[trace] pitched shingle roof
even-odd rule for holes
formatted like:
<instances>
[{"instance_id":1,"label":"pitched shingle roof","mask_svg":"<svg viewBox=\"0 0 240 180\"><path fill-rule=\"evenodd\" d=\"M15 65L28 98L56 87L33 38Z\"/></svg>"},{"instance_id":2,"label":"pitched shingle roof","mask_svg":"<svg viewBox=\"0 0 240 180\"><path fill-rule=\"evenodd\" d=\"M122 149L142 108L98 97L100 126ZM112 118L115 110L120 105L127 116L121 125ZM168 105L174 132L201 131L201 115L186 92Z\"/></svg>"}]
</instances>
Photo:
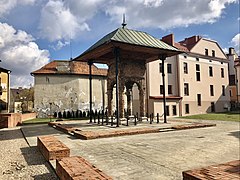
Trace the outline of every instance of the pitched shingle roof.
<instances>
[{"instance_id":1,"label":"pitched shingle roof","mask_svg":"<svg viewBox=\"0 0 240 180\"><path fill-rule=\"evenodd\" d=\"M56 60L47 64L41 68L31 73L32 75L47 74L66 74L85 75L89 75L89 67L87 63L86 62L70 61ZM97 68L94 64L92 67L92 75L103 76L107 76L107 71L109 70L105 69Z\"/></svg>"}]
</instances>

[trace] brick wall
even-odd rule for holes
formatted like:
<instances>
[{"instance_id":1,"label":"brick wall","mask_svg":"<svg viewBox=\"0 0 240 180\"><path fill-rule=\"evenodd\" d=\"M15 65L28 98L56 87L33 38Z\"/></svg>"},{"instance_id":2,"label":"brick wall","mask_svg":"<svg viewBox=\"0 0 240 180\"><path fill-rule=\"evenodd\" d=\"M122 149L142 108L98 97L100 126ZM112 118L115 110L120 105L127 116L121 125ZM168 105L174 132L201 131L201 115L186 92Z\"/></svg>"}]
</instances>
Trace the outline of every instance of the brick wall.
<instances>
[{"instance_id":1,"label":"brick wall","mask_svg":"<svg viewBox=\"0 0 240 180\"><path fill-rule=\"evenodd\" d=\"M7 128L14 127L21 124L23 121L31 119L36 118L36 113L28 113L24 114L18 113L2 113L4 114L0 114L0 128Z\"/></svg>"}]
</instances>

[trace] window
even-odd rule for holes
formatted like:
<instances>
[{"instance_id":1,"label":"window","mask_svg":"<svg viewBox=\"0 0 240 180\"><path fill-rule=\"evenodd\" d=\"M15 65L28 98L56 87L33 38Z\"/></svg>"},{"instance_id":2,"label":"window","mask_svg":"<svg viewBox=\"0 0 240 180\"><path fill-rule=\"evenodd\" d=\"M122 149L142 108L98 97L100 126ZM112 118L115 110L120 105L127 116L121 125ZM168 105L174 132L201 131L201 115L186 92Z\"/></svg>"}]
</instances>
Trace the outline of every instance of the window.
<instances>
[{"instance_id":1,"label":"window","mask_svg":"<svg viewBox=\"0 0 240 180\"><path fill-rule=\"evenodd\" d=\"M159 72L162 73L162 63L159 63Z\"/></svg>"},{"instance_id":2,"label":"window","mask_svg":"<svg viewBox=\"0 0 240 180\"><path fill-rule=\"evenodd\" d=\"M210 85L210 96L214 96L214 89L213 85Z\"/></svg>"},{"instance_id":3,"label":"window","mask_svg":"<svg viewBox=\"0 0 240 180\"><path fill-rule=\"evenodd\" d=\"M225 96L225 87L226 86L222 85L222 96Z\"/></svg>"},{"instance_id":4,"label":"window","mask_svg":"<svg viewBox=\"0 0 240 180\"><path fill-rule=\"evenodd\" d=\"M200 65L198 64L196 64L196 71L200 71Z\"/></svg>"},{"instance_id":5,"label":"window","mask_svg":"<svg viewBox=\"0 0 240 180\"><path fill-rule=\"evenodd\" d=\"M177 113L176 105L173 105L172 108L172 113L174 117L175 115L176 117Z\"/></svg>"},{"instance_id":6,"label":"window","mask_svg":"<svg viewBox=\"0 0 240 180\"><path fill-rule=\"evenodd\" d=\"M209 76L212 77L213 77L213 67L209 66Z\"/></svg>"},{"instance_id":7,"label":"window","mask_svg":"<svg viewBox=\"0 0 240 180\"><path fill-rule=\"evenodd\" d=\"M232 90L229 90L230 97L232 97Z\"/></svg>"},{"instance_id":8,"label":"window","mask_svg":"<svg viewBox=\"0 0 240 180\"><path fill-rule=\"evenodd\" d=\"M170 115L169 112L169 106L166 106L166 115L169 116Z\"/></svg>"},{"instance_id":9,"label":"window","mask_svg":"<svg viewBox=\"0 0 240 180\"><path fill-rule=\"evenodd\" d=\"M171 64L167 64L167 73L172 73L172 65Z\"/></svg>"},{"instance_id":10,"label":"window","mask_svg":"<svg viewBox=\"0 0 240 180\"><path fill-rule=\"evenodd\" d=\"M189 104L185 104L185 114L189 114Z\"/></svg>"},{"instance_id":11,"label":"window","mask_svg":"<svg viewBox=\"0 0 240 180\"><path fill-rule=\"evenodd\" d=\"M224 68L221 68L221 77L224 78Z\"/></svg>"},{"instance_id":12,"label":"window","mask_svg":"<svg viewBox=\"0 0 240 180\"><path fill-rule=\"evenodd\" d=\"M163 89L164 91L163 86L163 85L160 85L160 94L163 94Z\"/></svg>"},{"instance_id":13,"label":"window","mask_svg":"<svg viewBox=\"0 0 240 180\"><path fill-rule=\"evenodd\" d=\"M168 85L168 94L172 94L172 85Z\"/></svg>"},{"instance_id":14,"label":"window","mask_svg":"<svg viewBox=\"0 0 240 180\"><path fill-rule=\"evenodd\" d=\"M215 57L215 50L212 50L212 57Z\"/></svg>"},{"instance_id":15,"label":"window","mask_svg":"<svg viewBox=\"0 0 240 180\"><path fill-rule=\"evenodd\" d=\"M188 83L184 83L184 95L187 96L189 95L189 84Z\"/></svg>"},{"instance_id":16,"label":"window","mask_svg":"<svg viewBox=\"0 0 240 180\"><path fill-rule=\"evenodd\" d=\"M215 103L213 102L211 102L211 112L215 112Z\"/></svg>"},{"instance_id":17,"label":"window","mask_svg":"<svg viewBox=\"0 0 240 180\"><path fill-rule=\"evenodd\" d=\"M183 64L184 73L187 74L188 74L188 65L185 61Z\"/></svg>"},{"instance_id":18,"label":"window","mask_svg":"<svg viewBox=\"0 0 240 180\"><path fill-rule=\"evenodd\" d=\"M196 80L199 81L200 81L200 72L196 72Z\"/></svg>"},{"instance_id":19,"label":"window","mask_svg":"<svg viewBox=\"0 0 240 180\"><path fill-rule=\"evenodd\" d=\"M205 49L205 55L208 56L208 49Z\"/></svg>"},{"instance_id":20,"label":"window","mask_svg":"<svg viewBox=\"0 0 240 180\"><path fill-rule=\"evenodd\" d=\"M201 94L197 94L197 100L198 106L201 106Z\"/></svg>"},{"instance_id":21,"label":"window","mask_svg":"<svg viewBox=\"0 0 240 180\"><path fill-rule=\"evenodd\" d=\"M196 64L196 80L199 81L200 81L200 65L198 64Z\"/></svg>"}]
</instances>

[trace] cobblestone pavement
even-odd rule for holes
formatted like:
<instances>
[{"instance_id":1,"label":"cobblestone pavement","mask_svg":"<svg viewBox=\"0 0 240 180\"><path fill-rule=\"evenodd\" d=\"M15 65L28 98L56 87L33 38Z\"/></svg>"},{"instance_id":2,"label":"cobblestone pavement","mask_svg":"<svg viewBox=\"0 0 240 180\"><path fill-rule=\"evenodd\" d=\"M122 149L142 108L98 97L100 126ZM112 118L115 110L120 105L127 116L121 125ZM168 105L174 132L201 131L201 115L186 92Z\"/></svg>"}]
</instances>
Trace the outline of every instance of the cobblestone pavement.
<instances>
[{"instance_id":1,"label":"cobblestone pavement","mask_svg":"<svg viewBox=\"0 0 240 180\"><path fill-rule=\"evenodd\" d=\"M0 129L0 180L16 180L20 179L25 180L29 180L33 179L38 180L45 180L43 179L53 180L57 179L56 175L49 165L42 156L35 146L29 147L27 143L23 137L22 133L19 127L18 128Z\"/></svg>"},{"instance_id":2,"label":"cobblestone pavement","mask_svg":"<svg viewBox=\"0 0 240 180\"><path fill-rule=\"evenodd\" d=\"M239 138L240 126L239 122L209 121L203 121L205 122L216 123L217 127L211 127L158 133L127 136L108 138L89 140L81 140L60 132L46 125L36 126L33 127L29 126L23 127L23 131L28 141L32 146L36 145L36 136L48 134L53 134L66 145L71 149L71 156L76 155L80 155L96 166L107 174L115 179L126 180L133 179L150 180L159 179L161 180L182 179L182 171L208 166L214 164L218 164L239 159L240 150L239 149ZM184 122L184 120L178 120L178 122L170 121L168 125L173 124L179 124L179 121ZM90 128L93 129L97 127L98 126Z\"/></svg>"}]
</instances>

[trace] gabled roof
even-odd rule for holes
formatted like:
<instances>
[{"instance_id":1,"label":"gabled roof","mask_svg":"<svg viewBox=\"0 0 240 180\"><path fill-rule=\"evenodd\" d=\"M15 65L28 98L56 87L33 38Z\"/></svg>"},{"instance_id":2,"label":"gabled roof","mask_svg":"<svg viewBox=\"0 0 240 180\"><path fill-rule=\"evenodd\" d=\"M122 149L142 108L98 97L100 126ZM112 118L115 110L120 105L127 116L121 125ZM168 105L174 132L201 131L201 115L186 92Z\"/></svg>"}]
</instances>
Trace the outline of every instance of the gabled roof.
<instances>
[{"instance_id":1,"label":"gabled roof","mask_svg":"<svg viewBox=\"0 0 240 180\"><path fill-rule=\"evenodd\" d=\"M105 59L103 60L107 61L110 59L109 56L107 58L105 57L104 56L111 52L114 47L119 47L126 51L130 52L128 53L135 52L144 54L145 52L146 58L150 58L153 56L163 53L167 54L167 56L170 56L175 55L181 53L178 49L152 36L145 32L127 29L128 28L118 28L105 36L98 41L83 53L81 55L74 59L74 61L79 61L96 60L96 62L98 62L97 60L104 57Z\"/></svg>"},{"instance_id":2,"label":"gabled roof","mask_svg":"<svg viewBox=\"0 0 240 180\"><path fill-rule=\"evenodd\" d=\"M41 68L37 70L32 72L31 75L50 74L60 74L85 75L89 75L89 67L87 63L85 62L81 62L62 60L55 60L53 61L52 61ZM107 71L109 70L105 69L97 68L94 64L92 67L92 75L103 76L107 76Z\"/></svg>"},{"instance_id":3,"label":"gabled roof","mask_svg":"<svg viewBox=\"0 0 240 180\"><path fill-rule=\"evenodd\" d=\"M110 41L113 41L125 43L135 45L150 47L157 48L165 49L169 50L178 51L178 49L174 47L169 45L158 39L145 32L133 30L125 28L119 28L108 34L98 41L96 43L83 53L83 54L88 52L96 48L101 45Z\"/></svg>"}]
</instances>

